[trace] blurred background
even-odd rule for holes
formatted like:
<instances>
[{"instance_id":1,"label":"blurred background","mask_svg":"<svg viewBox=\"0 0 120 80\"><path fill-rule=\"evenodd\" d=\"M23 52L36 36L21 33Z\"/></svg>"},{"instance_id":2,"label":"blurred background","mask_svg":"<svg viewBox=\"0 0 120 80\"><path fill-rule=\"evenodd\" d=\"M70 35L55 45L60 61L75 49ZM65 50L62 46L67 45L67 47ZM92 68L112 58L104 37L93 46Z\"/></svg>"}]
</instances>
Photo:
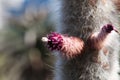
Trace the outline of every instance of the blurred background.
<instances>
[{"instance_id":1,"label":"blurred background","mask_svg":"<svg viewBox=\"0 0 120 80\"><path fill-rule=\"evenodd\" d=\"M50 7L50 0L0 0L0 80L52 80L53 75L55 58L54 58L53 54L50 54L50 51L45 48L45 44L41 42L41 37L46 36L46 34L54 31L55 29L55 22L53 22L53 18L51 18L52 14Z\"/></svg>"},{"instance_id":2,"label":"blurred background","mask_svg":"<svg viewBox=\"0 0 120 80\"><path fill-rule=\"evenodd\" d=\"M56 24L59 25L56 21L57 21L58 16L55 15L56 11L53 10L53 8L56 8L51 2L50 0L0 0L0 80L52 80L54 68L55 58L45 46L45 44L41 42L41 38L49 33L54 31L55 30L55 26Z\"/></svg>"}]
</instances>

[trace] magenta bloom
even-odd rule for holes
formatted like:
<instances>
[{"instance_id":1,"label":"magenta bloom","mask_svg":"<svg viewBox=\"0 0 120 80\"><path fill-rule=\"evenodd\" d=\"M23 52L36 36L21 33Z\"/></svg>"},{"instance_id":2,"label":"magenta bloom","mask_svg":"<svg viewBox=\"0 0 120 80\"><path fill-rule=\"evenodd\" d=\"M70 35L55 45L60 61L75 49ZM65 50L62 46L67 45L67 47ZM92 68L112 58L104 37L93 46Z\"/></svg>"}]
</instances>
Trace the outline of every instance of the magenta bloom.
<instances>
[{"instance_id":1,"label":"magenta bloom","mask_svg":"<svg viewBox=\"0 0 120 80\"><path fill-rule=\"evenodd\" d=\"M102 32L105 31L106 33L110 33L113 29L114 31L114 26L110 25L112 24L106 24L108 25L104 25L102 28Z\"/></svg>"},{"instance_id":2,"label":"magenta bloom","mask_svg":"<svg viewBox=\"0 0 120 80\"><path fill-rule=\"evenodd\" d=\"M112 33L110 32L114 30L115 32L117 31L113 28L115 27L110 24L106 24L108 25L104 25L99 32L96 32L91 35L87 42L88 45L90 49L95 49L100 50L104 45L105 40L107 42L106 40L108 35Z\"/></svg>"},{"instance_id":3,"label":"magenta bloom","mask_svg":"<svg viewBox=\"0 0 120 80\"><path fill-rule=\"evenodd\" d=\"M58 33L53 32L53 33L50 34L46 36L48 37L44 37L41 39L45 42L47 42L47 45L50 50L56 50L60 51L63 55L66 55L66 57L69 57L67 58L75 56L82 53L80 52L82 51L84 46L84 42L80 39L75 37L70 37L62 35Z\"/></svg>"},{"instance_id":4,"label":"magenta bloom","mask_svg":"<svg viewBox=\"0 0 120 80\"><path fill-rule=\"evenodd\" d=\"M47 36L48 40L47 45L50 50L60 50L61 49L63 44L63 40L62 35L61 35L58 33L53 32Z\"/></svg>"}]
</instances>

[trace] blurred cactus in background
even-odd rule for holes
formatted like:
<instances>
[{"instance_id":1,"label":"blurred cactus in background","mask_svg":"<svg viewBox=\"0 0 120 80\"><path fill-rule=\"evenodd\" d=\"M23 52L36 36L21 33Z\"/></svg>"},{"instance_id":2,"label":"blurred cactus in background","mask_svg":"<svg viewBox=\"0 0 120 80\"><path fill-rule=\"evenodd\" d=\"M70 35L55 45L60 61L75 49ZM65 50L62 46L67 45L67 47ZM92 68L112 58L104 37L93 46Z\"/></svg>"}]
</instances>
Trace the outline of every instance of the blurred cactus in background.
<instances>
[{"instance_id":1,"label":"blurred cactus in background","mask_svg":"<svg viewBox=\"0 0 120 80\"><path fill-rule=\"evenodd\" d=\"M49 0L1 0L0 4L2 4L0 7L0 13L2 14L0 17L0 23L3 25L0 25L1 29L0 27L0 80L52 80L54 67L55 58L54 57L44 46L44 45L41 41L41 37L52 31L54 31L54 25L50 20L50 13L48 7Z\"/></svg>"}]
</instances>

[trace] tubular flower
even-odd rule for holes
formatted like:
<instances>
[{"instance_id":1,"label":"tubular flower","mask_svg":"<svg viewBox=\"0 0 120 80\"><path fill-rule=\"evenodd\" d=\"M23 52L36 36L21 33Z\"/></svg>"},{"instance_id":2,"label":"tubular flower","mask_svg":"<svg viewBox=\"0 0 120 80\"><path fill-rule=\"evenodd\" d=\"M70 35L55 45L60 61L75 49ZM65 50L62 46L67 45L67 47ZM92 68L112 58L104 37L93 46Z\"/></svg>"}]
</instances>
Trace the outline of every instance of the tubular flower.
<instances>
[{"instance_id":1,"label":"tubular flower","mask_svg":"<svg viewBox=\"0 0 120 80\"><path fill-rule=\"evenodd\" d=\"M63 55L66 55L66 57L72 57L78 55L76 54L81 54L81 50L82 51L84 46L84 42L80 39L76 37L70 37L54 32L50 33L52 34L47 35L47 37L43 37L42 40L42 41L47 42L47 45L50 50L56 50L60 51Z\"/></svg>"}]
</instances>

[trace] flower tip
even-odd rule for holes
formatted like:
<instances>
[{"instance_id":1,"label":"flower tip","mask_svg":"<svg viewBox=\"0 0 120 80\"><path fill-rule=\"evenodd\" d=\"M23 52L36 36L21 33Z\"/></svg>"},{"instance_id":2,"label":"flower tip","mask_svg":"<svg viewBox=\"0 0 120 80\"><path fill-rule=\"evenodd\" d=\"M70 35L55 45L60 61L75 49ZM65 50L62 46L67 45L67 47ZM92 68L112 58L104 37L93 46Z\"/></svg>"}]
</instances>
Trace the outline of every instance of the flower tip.
<instances>
[{"instance_id":1,"label":"flower tip","mask_svg":"<svg viewBox=\"0 0 120 80\"><path fill-rule=\"evenodd\" d=\"M48 42L48 38L46 37L42 37L41 41L42 40L44 42Z\"/></svg>"},{"instance_id":2,"label":"flower tip","mask_svg":"<svg viewBox=\"0 0 120 80\"><path fill-rule=\"evenodd\" d=\"M112 24L108 24L104 26L103 29L104 30L109 33L113 30L114 30L114 26Z\"/></svg>"}]
</instances>

